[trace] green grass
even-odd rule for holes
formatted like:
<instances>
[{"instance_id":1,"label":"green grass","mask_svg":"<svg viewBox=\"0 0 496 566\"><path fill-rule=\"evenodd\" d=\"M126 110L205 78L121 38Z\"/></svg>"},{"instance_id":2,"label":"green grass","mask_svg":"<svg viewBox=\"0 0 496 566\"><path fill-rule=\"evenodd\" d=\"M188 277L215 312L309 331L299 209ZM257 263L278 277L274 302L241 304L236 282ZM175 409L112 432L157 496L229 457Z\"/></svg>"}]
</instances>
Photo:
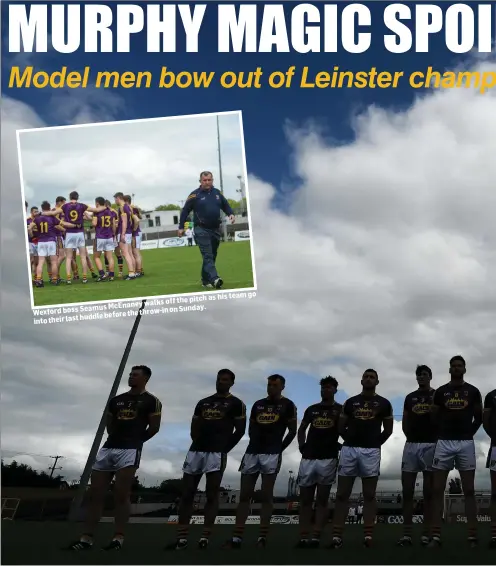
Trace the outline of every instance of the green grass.
<instances>
[{"instance_id":1,"label":"green grass","mask_svg":"<svg viewBox=\"0 0 496 566\"><path fill-rule=\"evenodd\" d=\"M201 533L202 526L192 526L190 533L191 547L185 551L164 552L163 547L175 538L175 527L164 524L129 524L125 544L121 552L107 554L100 551L100 546L108 542L112 534L112 524L100 524L94 550L72 554L60 549L79 537L81 526L62 522L17 522L2 521L2 564L163 564L279 564L283 565L314 564L492 564L496 564L496 551L488 549L486 543L489 538L489 524L480 524L481 546L477 549L470 549L466 542L466 525L457 524L446 526L443 532L443 547L436 549L424 548L417 544L410 548L399 548L394 545L403 532L401 526L391 525L377 525L373 548L362 548L363 529L353 525L345 531L345 546L339 550L326 550L329 534L323 541L323 548L315 550L295 550L294 545L298 538L298 526L279 525L271 527L268 545L263 551L254 547L258 532L257 526L247 526L242 550L222 550L221 545L232 533L232 526L218 526L214 529L209 549L202 551L197 550L194 543ZM420 531L413 531L416 538L420 537Z\"/></svg>"},{"instance_id":2,"label":"green grass","mask_svg":"<svg viewBox=\"0 0 496 566\"><path fill-rule=\"evenodd\" d=\"M142 251L145 277L132 281L116 280L112 282L96 283L91 277L86 285L77 280L70 286L63 283L59 286L53 286L47 283L48 275L44 273L45 288L33 288L35 306L78 303L90 301L102 301L116 299L130 299L136 297L148 297L199 292L203 290L201 283L201 256L198 247L168 248ZM217 260L217 269L224 281L224 290L254 287L250 242L222 243ZM61 269L61 277L65 279L65 262ZM81 267L78 260L81 275Z\"/></svg>"}]
</instances>

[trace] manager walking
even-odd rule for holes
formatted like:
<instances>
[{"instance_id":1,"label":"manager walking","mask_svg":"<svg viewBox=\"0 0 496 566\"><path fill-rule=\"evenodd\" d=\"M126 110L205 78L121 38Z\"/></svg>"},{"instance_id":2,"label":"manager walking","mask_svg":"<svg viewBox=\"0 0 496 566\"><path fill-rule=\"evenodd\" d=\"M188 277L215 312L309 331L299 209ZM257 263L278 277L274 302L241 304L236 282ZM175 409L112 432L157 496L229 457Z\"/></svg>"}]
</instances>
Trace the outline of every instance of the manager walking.
<instances>
[{"instance_id":1,"label":"manager walking","mask_svg":"<svg viewBox=\"0 0 496 566\"><path fill-rule=\"evenodd\" d=\"M179 225L178 234L181 238L184 233L184 225L189 215L193 210L194 234L195 240L200 250L203 260L201 275L203 287L220 289L224 281L219 277L215 264L221 237L220 231L221 219L220 213L222 209L233 224L235 220L234 214L228 202L218 189L213 186L213 174L208 171L203 171L200 175L200 187L190 193L182 210Z\"/></svg>"}]
</instances>

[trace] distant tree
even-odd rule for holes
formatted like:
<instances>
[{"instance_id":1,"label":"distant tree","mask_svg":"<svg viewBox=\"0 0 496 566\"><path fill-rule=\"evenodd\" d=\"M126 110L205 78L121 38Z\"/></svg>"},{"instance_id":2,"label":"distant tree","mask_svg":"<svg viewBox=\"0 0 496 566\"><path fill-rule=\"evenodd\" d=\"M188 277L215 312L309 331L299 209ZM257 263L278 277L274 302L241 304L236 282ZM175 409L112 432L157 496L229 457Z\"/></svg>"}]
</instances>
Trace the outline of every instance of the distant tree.
<instances>
[{"instance_id":1,"label":"distant tree","mask_svg":"<svg viewBox=\"0 0 496 566\"><path fill-rule=\"evenodd\" d=\"M233 210L238 210L236 209L240 208L240 201L237 201L233 199L227 199L227 200L229 204Z\"/></svg>"},{"instance_id":2,"label":"distant tree","mask_svg":"<svg viewBox=\"0 0 496 566\"><path fill-rule=\"evenodd\" d=\"M59 487L63 481L63 476L58 475L50 478L49 474L44 471L40 472L25 464L20 464L15 460L6 466L2 460L1 465L1 483L2 487Z\"/></svg>"},{"instance_id":3,"label":"distant tree","mask_svg":"<svg viewBox=\"0 0 496 566\"><path fill-rule=\"evenodd\" d=\"M177 205L173 204L164 204L166 205L161 205L155 208L155 211L170 211L181 210L181 207Z\"/></svg>"},{"instance_id":4,"label":"distant tree","mask_svg":"<svg viewBox=\"0 0 496 566\"><path fill-rule=\"evenodd\" d=\"M169 479L162 481L158 489L160 492L175 496L180 497L182 493L182 478L176 478L174 479Z\"/></svg>"}]
</instances>

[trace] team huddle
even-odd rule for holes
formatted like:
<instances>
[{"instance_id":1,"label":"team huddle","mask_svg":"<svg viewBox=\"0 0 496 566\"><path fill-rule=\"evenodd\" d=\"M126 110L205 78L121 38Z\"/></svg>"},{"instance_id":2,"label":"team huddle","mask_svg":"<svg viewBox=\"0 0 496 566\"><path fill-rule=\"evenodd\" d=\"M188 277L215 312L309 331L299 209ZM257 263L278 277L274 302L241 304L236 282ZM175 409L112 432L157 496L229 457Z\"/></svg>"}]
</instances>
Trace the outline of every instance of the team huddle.
<instances>
[{"instance_id":1,"label":"team huddle","mask_svg":"<svg viewBox=\"0 0 496 566\"><path fill-rule=\"evenodd\" d=\"M112 208L110 201L100 197L96 198L94 206L90 206L79 201L79 194L74 190L67 199L57 196L54 209L46 200L41 205L41 211L36 207L31 207L27 223L27 229L32 277L34 286L38 288L44 287L43 270L46 263L49 281L53 285L60 285L63 281L61 274L62 265L65 261L65 283L71 285L72 281L81 279L82 283L88 283L88 271L97 282L113 281L115 276L115 254L118 267L117 277L131 280L144 275L141 248L140 210L131 204L131 196L118 192L114 196L116 209ZM93 250L94 264L86 247L84 225L84 221L90 221L95 231ZM79 253L82 272L80 276L76 258ZM127 267L127 276L123 274L124 262ZM25 202L26 214L29 208ZM101 259L103 254L105 269Z\"/></svg>"},{"instance_id":2,"label":"team huddle","mask_svg":"<svg viewBox=\"0 0 496 566\"><path fill-rule=\"evenodd\" d=\"M254 402L248 424L249 442L239 468L241 475L240 494L234 530L224 548L239 549L242 545L244 532L257 480L261 476L261 497L260 528L257 546L263 549L267 543L273 507L273 493L283 454L296 437L302 457L297 479L300 489L300 538L296 546L303 549L319 547L322 534L329 521L329 499L331 486L337 478L336 502L332 519L332 538L329 548L337 549L343 546L345 526L351 493L356 479L361 478L363 498L364 546L371 547L376 519L376 491L381 465L381 449L393 432L393 411L391 402L376 393L379 380L376 370L366 369L361 378L362 391L340 405L334 400L339 384L331 375L320 381L321 401L307 408L298 429L296 404L282 395L286 378L276 374L267 378L267 397ZM436 389L431 388L432 372L428 366L418 366L416 372L417 388L405 397L402 425L406 439L402 460L404 534L398 542L399 546L412 546L413 498L417 474L423 473L424 519L421 545L440 547L444 494L448 474L454 467L459 471L464 494L470 547L477 546L477 509L474 484L476 461L474 437L482 425L491 441L487 464L491 479L491 548L496 548L496 389L488 393L483 404L480 391L464 380L466 365L461 355L450 359L450 381ZM116 534L105 550L121 550L124 539L123 532L129 516L129 494L144 443L158 433L160 426L161 402L145 390L151 371L145 366L135 366L129 378L130 391L111 400L107 428L109 435L94 464L85 532L69 549L78 551L92 549L94 532L101 515L101 503L112 477L116 476L115 503ZM176 540L165 548L172 550L186 550L195 497L201 477L206 475L206 495L204 529L198 544L199 548L207 548L219 507L219 492L229 453L241 440L247 430L246 404L230 393L236 377L231 370L218 371L215 394L197 402L191 425L191 445L183 464L183 492L180 505Z\"/></svg>"}]
</instances>

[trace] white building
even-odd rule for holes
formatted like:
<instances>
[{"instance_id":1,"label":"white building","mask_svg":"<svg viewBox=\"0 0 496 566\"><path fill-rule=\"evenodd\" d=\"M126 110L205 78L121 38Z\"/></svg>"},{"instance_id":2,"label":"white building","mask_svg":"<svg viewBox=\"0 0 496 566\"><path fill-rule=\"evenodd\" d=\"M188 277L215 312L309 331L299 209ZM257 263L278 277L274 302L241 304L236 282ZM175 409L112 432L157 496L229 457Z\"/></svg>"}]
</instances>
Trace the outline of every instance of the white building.
<instances>
[{"instance_id":1,"label":"white building","mask_svg":"<svg viewBox=\"0 0 496 566\"><path fill-rule=\"evenodd\" d=\"M171 211L142 211L142 219L140 222L140 226L143 233L150 234L167 231L176 230L178 226L181 210L173 210Z\"/></svg>"}]
</instances>

